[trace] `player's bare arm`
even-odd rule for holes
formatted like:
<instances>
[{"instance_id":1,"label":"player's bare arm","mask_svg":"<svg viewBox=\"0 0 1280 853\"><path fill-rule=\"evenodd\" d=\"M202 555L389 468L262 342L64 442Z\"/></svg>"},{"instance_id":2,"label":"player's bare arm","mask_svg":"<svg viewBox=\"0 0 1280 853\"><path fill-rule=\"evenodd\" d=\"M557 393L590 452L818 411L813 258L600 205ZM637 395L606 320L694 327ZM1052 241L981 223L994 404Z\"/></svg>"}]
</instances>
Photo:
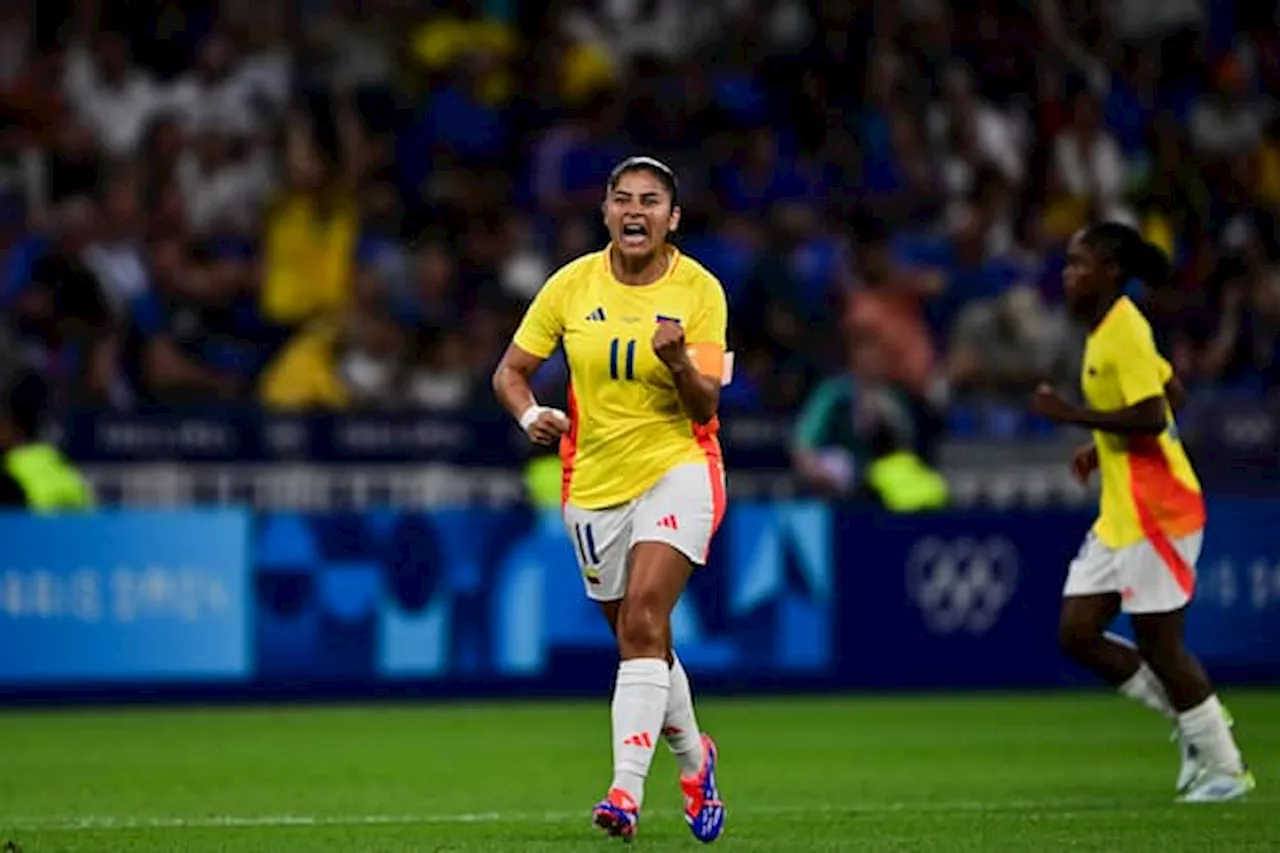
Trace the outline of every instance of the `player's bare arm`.
<instances>
[{"instance_id":1,"label":"player's bare arm","mask_svg":"<svg viewBox=\"0 0 1280 853\"><path fill-rule=\"evenodd\" d=\"M1090 442L1077 448L1073 454L1071 462L1071 470L1074 477L1081 483L1086 483L1098 467L1098 459L1097 448ZM1165 386L1165 397L1171 410L1177 412L1185 402L1186 395L1185 390L1179 379L1174 375Z\"/></svg>"},{"instance_id":2,"label":"player's bare arm","mask_svg":"<svg viewBox=\"0 0 1280 853\"><path fill-rule=\"evenodd\" d=\"M652 342L653 350L671 372L676 389L683 407L695 422L701 425L710 422L717 414L721 383L720 376L713 377L700 371L691 359L686 345L683 327L676 322L664 321L658 324Z\"/></svg>"},{"instance_id":3,"label":"player's bare arm","mask_svg":"<svg viewBox=\"0 0 1280 853\"><path fill-rule=\"evenodd\" d=\"M1031 402L1032 411L1057 423L1073 425L1093 430L1121 435L1159 435L1167 428L1168 422L1165 397L1161 395L1143 400L1124 408L1112 411L1100 411L1066 401L1050 384L1042 383L1033 394Z\"/></svg>"},{"instance_id":4,"label":"player's bare arm","mask_svg":"<svg viewBox=\"0 0 1280 853\"><path fill-rule=\"evenodd\" d=\"M503 406L520 424L533 442L542 445L550 445L569 429L569 423L564 414L553 408L540 406L533 395L530 383L531 378L545 360L523 350L510 343L492 377L492 387L497 398Z\"/></svg>"}]
</instances>

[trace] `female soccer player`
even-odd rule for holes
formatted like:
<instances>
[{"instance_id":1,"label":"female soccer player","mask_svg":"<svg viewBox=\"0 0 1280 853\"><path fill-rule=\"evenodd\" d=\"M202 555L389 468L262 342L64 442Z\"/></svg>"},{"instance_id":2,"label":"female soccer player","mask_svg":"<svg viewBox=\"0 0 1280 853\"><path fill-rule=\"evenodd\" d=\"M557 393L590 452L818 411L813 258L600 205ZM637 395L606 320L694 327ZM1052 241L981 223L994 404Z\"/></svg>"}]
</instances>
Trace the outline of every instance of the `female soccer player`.
<instances>
[{"instance_id":1,"label":"female soccer player","mask_svg":"<svg viewBox=\"0 0 1280 853\"><path fill-rule=\"evenodd\" d=\"M1241 798L1256 786L1232 737L1228 719L1202 666L1183 644L1185 609L1192 597L1206 514L1198 481L1179 439L1172 413L1183 394L1169 363L1157 352L1149 323L1122 290L1131 279L1162 285L1170 273L1164 255L1129 227L1104 222L1077 234L1070 244L1063 278L1069 309L1090 328L1084 356L1081 387L1088 406L1067 403L1051 386L1041 385L1033 395L1032 410L1055 421L1092 429L1094 441L1076 452L1071 467L1082 482L1099 469L1103 485L1099 517L1069 569L1065 585L1060 632L1063 647L1073 658L1130 697L1174 720L1183 750L1183 767L1177 785L1182 802L1215 802ZM1131 615L1137 648L1104 631L1121 610Z\"/></svg>"},{"instance_id":2,"label":"female soccer player","mask_svg":"<svg viewBox=\"0 0 1280 853\"><path fill-rule=\"evenodd\" d=\"M621 162L611 173L602 210L611 240L604 250L583 256L557 271L536 295L494 375L495 394L535 443L559 441L563 468L562 512L579 557L587 597L599 602L617 640L620 658L612 704L614 775L607 797L593 809L593 822L613 836L631 838L636 832L644 785L658 737L664 735L680 766L687 822L696 838L709 843L721 834L725 813L715 782L717 748L709 736L699 733L687 677L672 649L670 615L695 566L703 564L725 508L725 480L718 440L717 408L725 365L727 306L722 286L708 271L667 243L680 221L675 175L665 164L637 156ZM528 380L548 356L563 343L570 371L569 415L538 405Z\"/></svg>"}]
</instances>

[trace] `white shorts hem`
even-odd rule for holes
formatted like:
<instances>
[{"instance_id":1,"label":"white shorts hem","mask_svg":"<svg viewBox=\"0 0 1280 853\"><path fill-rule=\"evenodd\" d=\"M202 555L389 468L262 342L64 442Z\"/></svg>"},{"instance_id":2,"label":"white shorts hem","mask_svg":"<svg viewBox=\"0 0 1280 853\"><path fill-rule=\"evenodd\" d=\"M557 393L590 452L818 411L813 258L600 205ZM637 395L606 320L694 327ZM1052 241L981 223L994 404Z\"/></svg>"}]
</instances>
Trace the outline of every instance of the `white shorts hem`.
<instances>
[{"instance_id":1,"label":"white shorts hem","mask_svg":"<svg viewBox=\"0 0 1280 853\"><path fill-rule=\"evenodd\" d=\"M691 547L653 533L637 535L632 541L630 547L643 542L658 543L667 545L691 562L696 567L705 567L706 559L704 555L696 556L690 553Z\"/></svg>"}]
</instances>

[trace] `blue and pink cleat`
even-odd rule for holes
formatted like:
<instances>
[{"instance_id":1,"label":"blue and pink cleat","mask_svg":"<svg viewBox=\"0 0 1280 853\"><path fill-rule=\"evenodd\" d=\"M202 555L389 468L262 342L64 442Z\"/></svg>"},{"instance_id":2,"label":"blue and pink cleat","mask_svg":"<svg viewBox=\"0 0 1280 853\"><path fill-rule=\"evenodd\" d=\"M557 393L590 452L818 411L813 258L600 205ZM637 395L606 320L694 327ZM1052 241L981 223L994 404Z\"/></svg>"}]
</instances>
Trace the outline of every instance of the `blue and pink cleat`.
<instances>
[{"instance_id":1,"label":"blue and pink cleat","mask_svg":"<svg viewBox=\"0 0 1280 853\"><path fill-rule=\"evenodd\" d=\"M619 837L626 841L632 840L635 835L639 818L639 808L633 797L618 788L612 788L606 798L596 805L592 813L593 824L602 829L611 837Z\"/></svg>"},{"instance_id":2,"label":"blue and pink cleat","mask_svg":"<svg viewBox=\"0 0 1280 853\"><path fill-rule=\"evenodd\" d=\"M711 737L704 733L702 737L703 751L703 764L698 776L680 779L685 801L685 818L694 837L706 844L715 841L722 832L725 819L725 807L719 796L715 776L718 754L717 746Z\"/></svg>"},{"instance_id":3,"label":"blue and pink cleat","mask_svg":"<svg viewBox=\"0 0 1280 853\"><path fill-rule=\"evenodd\" d=\"M680 781L684 796L686 822L695 838L705 843L713 842L719 837L724 827L725 807L719 796L715 779L718 751L715 743L708 735L702 734L703 762L701 770L695 777L681 777ZM592 812L593 824L606 832L609 837L619 837L628 842L635 837L639 820L639 806L631 795L618 788L612 788L604 800L595 806Z\"/></svg>"}]
</instances>

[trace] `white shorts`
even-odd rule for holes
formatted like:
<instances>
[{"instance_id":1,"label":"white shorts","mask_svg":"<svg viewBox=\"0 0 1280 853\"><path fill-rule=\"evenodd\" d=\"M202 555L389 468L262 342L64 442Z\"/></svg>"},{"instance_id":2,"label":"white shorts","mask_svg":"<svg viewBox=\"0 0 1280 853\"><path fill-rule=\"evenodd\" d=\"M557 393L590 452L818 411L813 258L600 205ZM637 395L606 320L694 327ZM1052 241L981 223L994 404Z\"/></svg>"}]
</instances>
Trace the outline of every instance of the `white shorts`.
<instances>
[{"instance_id":1,"label":"white shorts","mask_svg":"<svg viewBox=\"0 0 1280 853\"><path fill-rule=\"evenodd\" d=\"M1178 539L1147 540L1119 549L1113 549L1100 542L1093 532L1089 533L1079 553L1070 565L1063 593L1064 597L1116 593L1120 595L1123 612L1132 614L1165 613L1177 610L1188 604L1193 594L1195 579L1195 566L1201 550L1203 531L1198 531Z\"/></svg>"},{"instance_id":2,"label":"white shorts","mask_svg":"<svg viewBox=\"0 0 1280 853\"><path fill-rule=\"evenodd\" d=\"M625 504L603 509L589 510L566 503L563 508L564 520L577 554L587 597L597 601L617 601L625 596L629 552L636 543L647 541L665 542L683 554L696 565L705 565L712 538L723 516L725 504L725 480L723 467L718 463L680 465L672 469L649 490Z\"/></svg>"}]
</instances>

